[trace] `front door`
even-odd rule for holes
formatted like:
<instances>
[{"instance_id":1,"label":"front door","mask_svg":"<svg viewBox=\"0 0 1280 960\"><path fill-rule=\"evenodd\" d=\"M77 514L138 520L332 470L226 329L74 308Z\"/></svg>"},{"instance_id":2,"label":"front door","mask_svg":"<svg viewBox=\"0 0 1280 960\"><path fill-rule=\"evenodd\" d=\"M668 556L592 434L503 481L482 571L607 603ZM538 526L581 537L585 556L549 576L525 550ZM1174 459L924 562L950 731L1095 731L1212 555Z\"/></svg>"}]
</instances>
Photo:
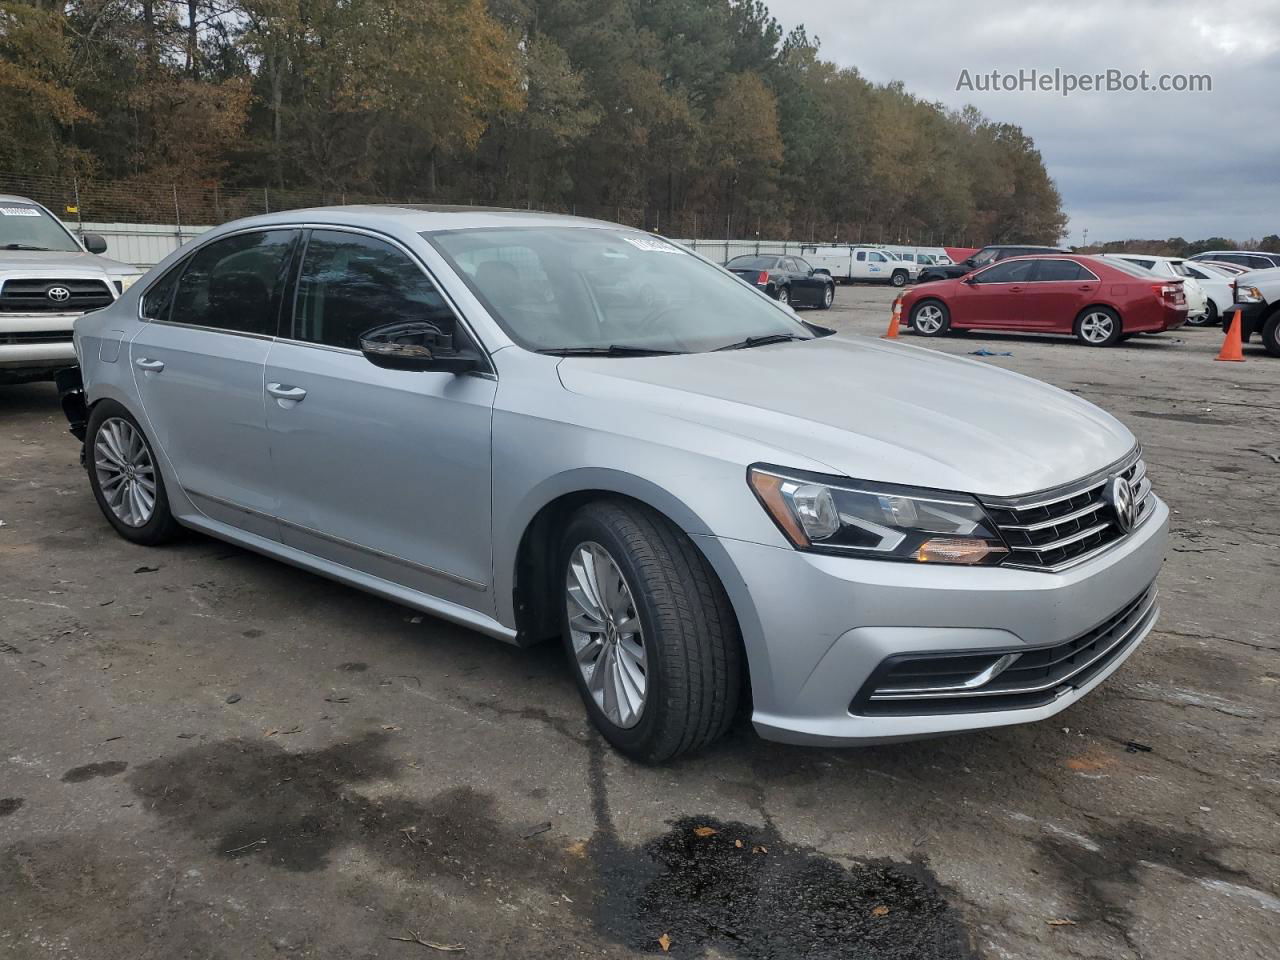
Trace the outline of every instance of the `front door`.
<instances>
[{"instance_id":1,"label":"front door","mask_svg":"<svg viewBox=\"0 0 1280 960\"><path fill-rule=\"evenodd\" d=\"M204 246L149 290L142 306L146 322L130 344L130 360L151 437L174 469L180 484L197 508L208 517L274 539L278 532L274 519L277 498L269 459L262 385L264 366L276 329L288 265L299 231L284 229L236 234Z\"/></svg>"},{"instance_id":2,"label":"front door","mask_svg":"<svg viewBox=\"0 0 1280 960\"><path fill-rule=\"evenodd\" d=\"M381 238L358 232L313 230L305 244L290 332L272 346L265 370L266 413L284 543L370 575L473 608L491 609L491 597L485 597L491 577L491 414L497 381L488 373L411 372L374 367L358 350L361 332L395 321L427 320L463 339L469 337L421 266L404 249Z\"/></svg>"},{"instance_id":3,"label":"front door","mask_svg":"<svg viewBox=\"0 0 1280 960\"><path fill-rule=\"evenodd\" d=\"M1032 302L1034 289L1031 281L1036 261L1028 260L1007 260L975 272L958 284L955 295L949 304L952 323L960 326L991 327L1001 329L1017 329L1027 326L1027 320L1034 312Z\"/></svg>"}]
</instances>

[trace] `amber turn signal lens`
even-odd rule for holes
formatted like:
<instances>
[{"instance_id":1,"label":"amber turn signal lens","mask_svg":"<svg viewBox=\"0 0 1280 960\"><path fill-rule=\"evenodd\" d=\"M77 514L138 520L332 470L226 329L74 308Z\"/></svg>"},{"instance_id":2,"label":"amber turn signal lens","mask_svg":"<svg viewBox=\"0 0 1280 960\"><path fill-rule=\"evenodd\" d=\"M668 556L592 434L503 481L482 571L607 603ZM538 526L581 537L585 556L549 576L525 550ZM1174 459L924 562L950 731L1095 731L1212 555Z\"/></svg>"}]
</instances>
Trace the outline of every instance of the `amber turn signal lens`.
<instances>
[{"instance_id":1,"label":"amber turn signal lens","mask_svg":"<svg viewBox=\"0 0 1280 960\"><path fill-rule=\"evenodd\" d=\"M780 477L758 471L752 470L748 476L754 492L776 523L796 547L807 547L811 541L789 508L781 491L784 480Z\"/></svg>"},{"instance_id":2,"label":"amber turn signal lens","mask_svg":"<svg viewBox=\"0 0 1280 960\"><path fill-rule=\"evenodd\" d=\"M952 564L977 564L982 562L994 553L1006 553L1006 549L983 540L967 538L935 538L927 541L918 548L915 559L920 562L940 562Z\"/></svg>"}]
</instances>

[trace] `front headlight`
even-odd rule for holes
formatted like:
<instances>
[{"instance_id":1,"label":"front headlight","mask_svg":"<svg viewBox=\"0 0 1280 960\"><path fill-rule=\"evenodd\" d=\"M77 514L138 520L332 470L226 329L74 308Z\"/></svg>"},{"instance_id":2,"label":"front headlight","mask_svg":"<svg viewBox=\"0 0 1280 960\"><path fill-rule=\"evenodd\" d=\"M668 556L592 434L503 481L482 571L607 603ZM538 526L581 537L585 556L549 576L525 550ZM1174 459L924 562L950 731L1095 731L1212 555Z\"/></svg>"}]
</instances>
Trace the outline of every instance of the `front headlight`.
<instances>
[{"instance_id":1,"label":"front headlight","mask_svg":"<svg viewBox=\"0 0 1280 960\"><path fill-rule=\"evenodd\" d=\"M1257 287L1251 286L1241 286L1236 288L1236 302L1251 303L1260 303L1264 301L1263 295Z\"/></svg>"},{"instance_id":2,"label":"front headlight","mask_svg":"<svg viewBox=\"0 0 1280 960\"><path fill-rule=\"evenodd\" d=\"M130 289L130 287L140 280L143 274L122 276L118 279L119 289L119 293L122 294Z\"/></svg>"},{"instance_id":3,"label":"front headlight","mask_svg":"<svg viewBox=\"0 0 1280 960\"><path fill-rule=\"evenodd\" d=\"M981 505L971 496L921 488L881 484L758 465L749 468L748 481L758 499L783 533L798 550L890 560L973 565L999 563L1009 550Z\"/></svg>"}]
</instances>

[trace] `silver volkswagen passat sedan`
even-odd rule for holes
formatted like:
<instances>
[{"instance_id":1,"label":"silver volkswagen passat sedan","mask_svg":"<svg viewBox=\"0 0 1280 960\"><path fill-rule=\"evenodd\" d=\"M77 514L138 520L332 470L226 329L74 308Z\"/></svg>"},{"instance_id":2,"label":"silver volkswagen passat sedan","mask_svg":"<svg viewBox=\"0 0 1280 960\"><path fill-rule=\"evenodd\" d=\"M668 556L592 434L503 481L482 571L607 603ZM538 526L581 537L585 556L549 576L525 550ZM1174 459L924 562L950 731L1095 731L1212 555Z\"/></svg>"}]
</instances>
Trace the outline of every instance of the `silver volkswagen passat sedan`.
<instances>
[{"instance_id":1,"label":"silver volkswagen passat sedan","mask_svg":"<svg viewBox=\"0 0 1280 960\"><path fill-rule=\"evenodd\" d=\"M290 211L225 224L171 255L116 302L75 322L82 385L63 377L65 408L85 446L90 487L107 519L124 538L150 546L189 527L522 646L559 635L588 713L617 749L656 762L714 741L745 706L761 736L798 743L859 745L1045 719L1072 704L1116 670L1152 627L1169 510L1153 493L1136 440L1122 424L1083 400L1023 376L904 344L833 335L678 244L623 226L569 217L484 209L387 206Z\"/></svg>"}]
</instances>

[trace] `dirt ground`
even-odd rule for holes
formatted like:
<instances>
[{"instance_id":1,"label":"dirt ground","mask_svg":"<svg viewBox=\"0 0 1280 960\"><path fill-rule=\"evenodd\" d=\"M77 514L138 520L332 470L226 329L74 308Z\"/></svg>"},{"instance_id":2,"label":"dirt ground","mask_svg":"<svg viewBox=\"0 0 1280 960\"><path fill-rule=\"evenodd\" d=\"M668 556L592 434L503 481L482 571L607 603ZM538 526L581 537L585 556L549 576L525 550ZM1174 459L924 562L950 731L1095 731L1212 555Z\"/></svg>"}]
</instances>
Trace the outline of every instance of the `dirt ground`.
<instances>
[{"instance_id":1,"label":"dirt ground","mask_svg":"<svg viewBox=\"0 0 1280 960\"><path fill-rule=\"evenodd\" d=\"M462 947L470 958L661 956L722 958L1274 958L1280 950L1280 647L1275 610L1280 570L1280 519L1273 502L1280 471L1280 363L1250 347L1244 364L1213 363L1221 331L1189 330L1100 350L1031 337L971 335L929 343L943 352L1011 352L982 360L1048 380L1104 406L1142 438L1156 488L1175 511L1158 629L1106 685L1049 723L861 751L802 749L765 743L743 726L713 750L666 768L644 769L619 758L592 735L556 647L520 651L201 536L154 551L118 539L97 512L51 385L0 389L0 956L108 960L306 957L415 959ZM892 293L884 289L840 287L836 310L815 316L858 336L882 333Z\"/></svg>"}]
</instances>

